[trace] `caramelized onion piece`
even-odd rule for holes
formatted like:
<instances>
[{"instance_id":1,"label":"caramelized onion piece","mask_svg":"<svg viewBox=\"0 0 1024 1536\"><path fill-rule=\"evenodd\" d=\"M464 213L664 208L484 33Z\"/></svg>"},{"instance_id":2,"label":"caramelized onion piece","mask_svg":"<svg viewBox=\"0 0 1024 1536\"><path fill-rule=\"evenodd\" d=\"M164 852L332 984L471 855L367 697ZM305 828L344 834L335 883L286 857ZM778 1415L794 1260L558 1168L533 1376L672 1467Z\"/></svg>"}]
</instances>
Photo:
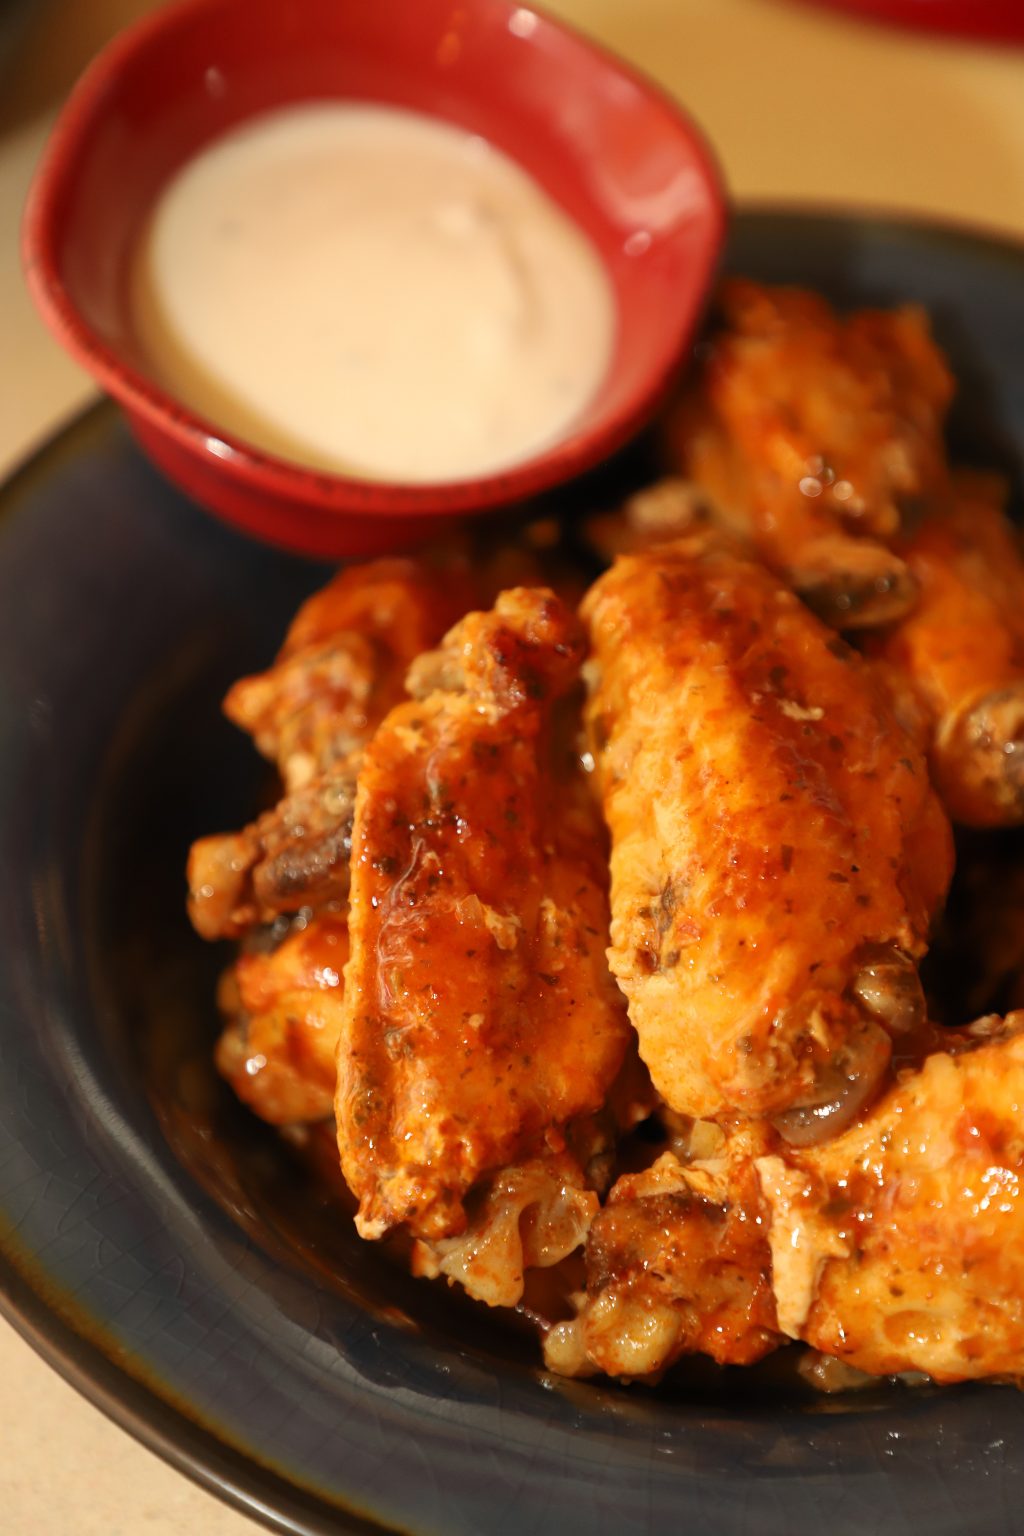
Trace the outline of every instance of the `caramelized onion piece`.
<instances>
[{"instance_id":1,"label":"caramelized onion piece","mask_svg":"<svg viewBox=\"0 0 1024 1536\"><path fill-rule=\"evenodd\" d=\"M814 1145L843 1131L854 1121L876 1093L886 1072L891 1054L890 1040L884 1029L874 1021L866 1021L850 1037L844 1047L820 1071L813 1092L771 1122L788 1145L801 1147Z\"/></svg>"},{"instance_id":2,"label":"caramelized onion piece","mask_svg":"<svg viewBox=\"0 0 1024 1536\"><path fill-rule=\"evenodd\" d=\"M927 1012L925 997L916 967L912 959L896 946L872 946L862 953L864 963L851 985L850 992L866 1014L884 1026L891 1036L900 1036L919 1032L926 1024Z\"/></svg>"},{"instance_id":3,"label":"caramelized onion piece","mask_svg":"<svg viewBox=\"0 0 1024 1536\"><path fill-rule=\"evenodd\" d=\"M842 630L869 628L898 620L912 608L917 594L917 582L903 560L882 545L841 535L812 541L802 547L788 568L788 577L800 597L825 623Z\"/></svg>"},{"instance_id":4,"label":"caramelized onion piece","mask_svg":"<svg viewBox=\"0 0 1024 1536\"><path fill-rule=\"evenodd\" d=\"M1016 825L1024 821L1024 680L987 695L961 714L952 716L937 738L934 753L934 769L937 785L955 819L976 826Z\"/></svg>"}]
</instances>

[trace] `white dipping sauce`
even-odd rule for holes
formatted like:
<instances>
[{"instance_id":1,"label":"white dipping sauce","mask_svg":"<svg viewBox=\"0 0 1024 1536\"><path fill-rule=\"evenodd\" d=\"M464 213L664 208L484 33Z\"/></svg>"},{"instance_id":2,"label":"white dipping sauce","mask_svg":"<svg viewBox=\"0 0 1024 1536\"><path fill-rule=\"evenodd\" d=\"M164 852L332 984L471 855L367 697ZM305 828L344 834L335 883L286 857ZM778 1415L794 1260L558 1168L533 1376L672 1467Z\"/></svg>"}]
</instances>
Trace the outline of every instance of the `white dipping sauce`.
<instances>
[{"instance_id":1,"label":"white dipping sauce","mask_svg":"<svg viewBox=\"0 0 1024 1536\"><path fill-rule=\"evenodd\" d=\"M510 466L561 437L595 392L610 363L616 319L610 283L598 255L582 232L517 164L473 134L420 114L376 106L324 103L291 107L257 118L213 143L178 173L162 194L138 253L133 279L134 323L153 371L182 401L234 435L287 458L348 474L422 482L467 478Z\"/></svg>"}]
</instances>

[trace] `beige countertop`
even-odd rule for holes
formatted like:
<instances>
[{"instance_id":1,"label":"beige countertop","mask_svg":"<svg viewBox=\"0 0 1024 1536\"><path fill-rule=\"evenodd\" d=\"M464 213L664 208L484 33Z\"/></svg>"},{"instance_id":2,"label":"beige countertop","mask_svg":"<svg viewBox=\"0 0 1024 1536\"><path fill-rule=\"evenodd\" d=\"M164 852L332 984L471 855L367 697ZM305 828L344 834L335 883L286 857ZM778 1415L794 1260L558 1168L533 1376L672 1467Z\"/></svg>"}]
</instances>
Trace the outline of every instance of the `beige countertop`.
<instances>
[{"instance_id":1,"label":"beige countertop","mask_svg":"<svg viewBox=\"0 0 1024 1536\"><path fill-rule=\"evenodd\" d=\"M740 198L822 201L938 215L1024 235L1024 54L884 30L812 10L792 0L548 0L548 7L627 56L677 94L702 122L716 146L734 194ZM145 1452L56 1377L13 1332L0 1323L0 1525L6 1536L206 1536L240 1536L257 1528ZM38 6L33 28L0 84L0 472L91 395L91 386L43 332L22 291L16 245L20 208L55 105L84 60L115 28L151 6L143 0L56 0Z\"/></svg>"}]
</instances>

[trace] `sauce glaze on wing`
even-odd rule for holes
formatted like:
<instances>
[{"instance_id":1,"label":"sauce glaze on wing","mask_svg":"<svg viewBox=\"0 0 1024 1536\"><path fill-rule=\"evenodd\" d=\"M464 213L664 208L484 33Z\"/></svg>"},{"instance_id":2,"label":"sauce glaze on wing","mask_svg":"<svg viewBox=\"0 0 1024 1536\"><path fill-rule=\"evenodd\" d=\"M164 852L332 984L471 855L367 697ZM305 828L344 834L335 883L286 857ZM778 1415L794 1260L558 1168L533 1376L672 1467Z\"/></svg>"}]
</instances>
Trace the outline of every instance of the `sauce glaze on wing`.
<instances>
[{"instance_id":1,"label":"sauce glaze on wing","mask_svg":"<svg viewBox=\"0 0 1024 1536\"><path fill-rule=\"evenodd\" d=\"M612 842L612 969L626 994L643 1057L659 1092L673 1109L692 1116L789 1114L786 1133L803 1140L836 1130L864 1102L886 1069L893 1035L906 1035L923 1022L923 1003L913 964L925 951L931 921L945 894L952 871L951 835L918 749L891 713L889 694L866 663L821 625L768 571L715 540L698 537L623 557L592 588L581 608L592 640L588 729Z\"/></svg>"},{"instance_id":2,"label":"sauce glaze on wing","mask_svg":"<svg viewBox=\"0 0 1024 1536\"><path fill-rule=\"evenodd\" d=\"M276 948L244 950L222 980L218 1002L228 1021L216 1047L215 1063L238 1097L263 1119L278 1126L311 1122L331 1116L336 1079L336 1051L341 1029L342 975L349 953L347 925L343 917L323 913L293 929Z\"/></svg>"},{"instance_id":3,"label":"sauce glaze on wing","mask_svg":"<svg viewBox=\"0 0 1024 1536\"><path fill-rule=\"evenodd\" d=\"M725 327L712 339L708 362L698 382L670 419L667 442L671 463L700 487L734 526L751 538L760 553L825 620L841 628L868 627L897 618L914 603L914 580L890 542L927 507L943 503L949 490L942 430L954 383L922 312L910 307L888 312L865 310L841 318L818 294L735 279L722 284L719 299Z\"/></svg>"},{"instance_id":4,"label":"sauce glaze on wing","mask_svg":"<svg viewBox=\"0 0 1024 1536\"><path fill-rule=\"evenodd\" d=\"M897 1080L856 1126L835 1139L800 1152L786 1146L764 1123L733 1127L714 1156L687 1163L668 1152L641 1174L622 1176L590 1228L586 1251L587 1287L576 1318L550 1329L544 1344L547 1364L564 1374L655 1378L683 1354L701 1352L724 1364L748 1364L789 1338L808 1343L829 1359L876 1377L921 1372L941 1383L1024 1375L1024 1141L1019 1118L1024 1095L1024 1014L983 1021L957 1036Z\"/></svg>"},{"instance_id":5,"label":"sauce glaze on wing","mask_svg":"<svg viewBox=\"0 0 1024 1536\"><path fill-rule=\"evenodd\" d=\"M941 1383L1024 1373L1024 1138L1020 1113L1024 1092L1024 1014L984 1022L997 1037L927 1057L920 1070L906 1074L859 1124L835 1140L807 1152L760 1157L756 1164L768 1217L780 1327L826 1353L875 1376L920 1370Z\"/></svg>"},{"instance_id":6,"label":"sauce glaze on wing","mask_svg":"<svg viewBox=\"0 0 1024 1536\"><path fill-rule=\"evenodd\" d=\"M683 1166L672 1153L664 1153L650 1168L620 1177L591 1225L586 1249L587 1293L578 1318L552 1327L545 1340L545 1362L563 1375L589 1375L597 1371L617 1378L656 1377L683 1354L703 1353L723 1364L752 1364L784 1342L777 1325L769 1253L759 1209L759 1194L752 1154L766 1143L766 1132L752 1127L740 1135L730 1157Z\"/></svg>"},{"instance_id":7,"label":"sauce glaze on wing","mask_svg":"<svg viewBox=\"0 0 1024 1536\"><path fill-rule=\"evenodd\" d=\"M405 671L420 653L434 644L472 601L475 590L466 561L456 554L443 563L397 558L346 567L301 607L291 625L274 665L266 672L239 680L228 693L224 706L228 718L251 734L260 751L276 763L287 791L277 805L241 831L204 837L193 844L188 862L189 914L198 932L209 939L238 937L252 927L306 907L345 900L348 891L351 823L356 773L361 749L390 708L404 696Z\"/></svg>"},{"instance_id":8,"label":"sauce glaze on wing","mask_svg":"<svg viewBox=\"0 0 1024 1536\"><path fill-rule=\"evenodd\" d=\"M359 780L353 837L351 940L336 1108L341 1158L347 1181L360 1200L359 1231L372 1238L403 1222L414 1235L435 1240L460 1233L467 1223L462 1198L481 1176L530 1155L537 1145L560 1145L567 1120L600 1108L624 1055L629 1035L624 1006L607 970L606 846L599 818L574 754L571 693L577 687L584 642L577 620L549 590L514 589L501 595L492 611L468 615L409 676L414 699L397 707L383 723L365 754Z\"/></svg>"},{"instance_id":9,"label":"sauce glaze on wing","mask_svg":"<svg viewBox=\"0 0 1024 1536\"><path fill-rule=\"evenodd\" d=\"M914 609L898 624L864 638L867 651L901 672L915 689L932 723L931 763L938 790L953 820L978 827L1024 824L1024 564L1019 535L1005 516L1006 485L998 476L962 471L955 476L953 502L928 516L899 547L920 588Z\"/></svg>"}]
</instances>

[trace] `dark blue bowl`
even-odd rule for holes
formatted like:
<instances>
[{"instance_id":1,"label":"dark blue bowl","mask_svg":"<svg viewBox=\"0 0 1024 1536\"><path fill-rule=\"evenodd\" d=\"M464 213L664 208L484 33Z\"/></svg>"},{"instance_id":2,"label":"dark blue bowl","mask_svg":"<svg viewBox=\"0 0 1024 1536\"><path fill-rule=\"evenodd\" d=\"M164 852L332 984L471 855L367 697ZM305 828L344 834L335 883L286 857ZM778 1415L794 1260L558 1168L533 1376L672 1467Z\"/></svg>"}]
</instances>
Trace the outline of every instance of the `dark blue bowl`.
<instances>
[{"instance_id":1,"label":"dark blue bowl","mask_svg":"<svg viewBox=\"0 0 1024 1536\"><path fill-rule=\"evenodd\" d=\"M239 822L261 792L255 754L218 716L218 698L234 676L267 662L295 604L322 578L323 570L247 542L190 508L142 462L110 407L99 407L54 441L0 495L0 1271L6 1313L50 1361L128 1429L191 1474L281 1531L634 1536L685 1530L689 1536L798 1536L802 1533L957 1536L1024 1531L1024 1401L1011 1389L879 1390L841 1402L806 1399L773 1374L685 1370L658 1391L556 1381L540 1372L534 1344L448 1292L406 1278L292 1167L274 1137L236 1106L210 1069L214 977L223 957L194 939L183 917L182 863L192 836ZM925 302L962 381L952 432L959 455L1019 472L1024 459L1024 255L1007 245L925 225L761 212L738 219L729 265L757 277L812 283L842 302Z\"/></svg>"}]
</instances>

